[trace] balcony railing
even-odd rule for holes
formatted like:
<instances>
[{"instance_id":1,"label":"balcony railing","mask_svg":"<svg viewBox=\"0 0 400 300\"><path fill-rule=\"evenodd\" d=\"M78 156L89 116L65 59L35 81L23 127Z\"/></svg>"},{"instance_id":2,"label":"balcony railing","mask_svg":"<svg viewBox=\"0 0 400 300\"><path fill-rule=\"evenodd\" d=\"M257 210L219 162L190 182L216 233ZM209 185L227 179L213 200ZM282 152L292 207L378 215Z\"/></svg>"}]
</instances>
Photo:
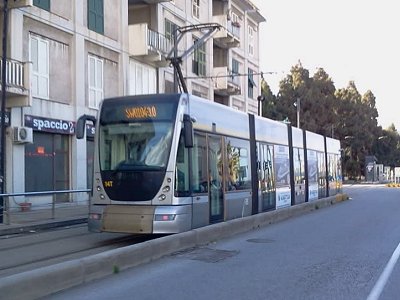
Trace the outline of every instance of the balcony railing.
<instances>
[{"instance_id":1,"label":"balcony railing","mask_svg":"<svg viewBox=\"0 0 400 300\"><path fill-rule=\"evenodd\" d=\"M231 72L227 67L214 67L213 74L215 78L214 85L214 90L217 94L225 96L233 95L237 95L241 93L241 80L240 75L236 75Z\"/></svg>"},{"instance_id":2,"label":"balcony railing","mask_svg":"<svg viewBox=\"0 0 400 300\"><path fill-rule=\"evenodd\" d=\"M158 32L148 29L148 44L152 49L160 51L163 55L165 55L169 53L172 48L172 44L170 40L165 37L165 36Z\"/></svg>"},{"instance_id":3,"label":"balcony railing","mask_svg":"<svg viewBox=\"0 0 400 300\"><path fill-rule=\"evenodd\" d=\"M153 30L149 29L147 23L140 24L129 25L129 51L130 55L135 56L139 56L143 59L151 63L158 65L169 64L165 59L166 55L171 51L172 47L172 42L168 39L162 34Z\"/></svg>"},{"instance_id":4,"label":"balcony railing","mask_svg":"<svg viewBox=\"0 0 400 300\"><path fill-rule=\"evenodd\" d=\"M240 90L241 84L241 79L240 75L235 75L233 72L232 75L228 77L228 81L227 79L228 85L230 85L237 86Z\"/></svg>"},{"instance_id":5,"label":"balcony railing","mask_svg":"<svg viewBox=\"0 0 400 300\"><path fill-rule=\"evenodd\" d=\"M233 20L228 20L227 25L227 30L235 36L235 37L240 38L240 23L234 22L231 21Z\"/></svg>"},{"instance_id":6,"label":"balcony railing","mask_svg":"<svg viewBox=\"0 0 400 300\"><path fill-rule=\"evenodd\" d=\"M240 24L236 22L232 22L226 15L214 15L213 18L213 22L220 24L223 28L215 33L213 37L219 46L225 48L232 48L239 47L240 43Z\"/></svg>"},{"instance_id":7,"label":"balcony railing","mask_svg":"<svg viewBox=\"0 0 400 300\"><path fill-rule=\"evenodd\" d=\"M15 87L23 89L25 88L24 75L24 63L14 60L7 59L6 64L6 86L9 87ZM3 78L2 74L3 68L3 61L1 58L0 63L0 83L2 79Z\"/></svg>"}]
</instances>

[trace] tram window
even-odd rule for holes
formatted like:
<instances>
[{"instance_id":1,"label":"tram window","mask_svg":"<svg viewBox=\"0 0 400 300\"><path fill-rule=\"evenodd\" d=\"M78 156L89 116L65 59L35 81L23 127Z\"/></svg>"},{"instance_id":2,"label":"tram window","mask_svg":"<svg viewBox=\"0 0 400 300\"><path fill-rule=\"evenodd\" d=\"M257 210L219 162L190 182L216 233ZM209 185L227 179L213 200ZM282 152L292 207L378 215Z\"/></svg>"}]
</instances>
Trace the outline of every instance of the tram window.
<instances>
[{"instance_id":1,"label":"tram window","mask_svg":"<svg viewBox=\"0 0 400 300\"><path fill-rule=\"evenodd\" d=\"M250 189L251 187L251 179L250 160L249 153L250 145L249 141L231 138L226 138L226 147L227 167L226 190L228 191Z\"/></svg>"},{"instance_id":2,"label":"tram window","mask_svg":"<svg viewBox=\"0 0 400 300\"><path fill-rule=\"evenodd\" d=\"M176 196L187 196L189 193L189 157L188 148L185 148L183 135L181 135L180 138L177 153L176 167L175 182L175 192Z\"/></svg>"},{"instance_id":3,"label":"tram window","mask_svg":"<svg viewBox=\"0 0 400 300\"><path fill-rule=\"evenodd\" d=\"M318 169L317 152L313 150L306 150L308 151L307 153L308 173L308 177L309 183L317 183L318 181Z\"/></svg>"},{"instance_id":4,"label":"tram window","mask_svg":"<svg viewBox=\"0 0 400 300\"><path fill-rule=\"evenodd\" d=\"M290 167L289 158L289 147L281 145L275 145L274 148L275 165L276 181L276 186L279 187L285 187L290 186L290 170L289 165Z\"/></svg>"},{"instance_id":5,"label":"tram window","mask_svg":"<svg viewBox=\"0 0 400 300\"><path fill-rule=\"evenodd\" d=\"M294 168L295 180L296 184L300 184L304 182L305 175L304 170L304 154L303 149L298 148L294 148L293 151L294 151L294 155L293 159L294 161Z\"/></svg>"},{"instance_id":6,"label":"tram window","mask_svg":"<svg viewBox=\"0 0 400 300\"><path fill-rule=\"evenodd\" d=\"M194 193L208 193L207 166L207 149L206 140L205 136L195 134L194 139L194 146L192 149L193 158L192 169L192 189Z\"/></svg>"}]
</instances>

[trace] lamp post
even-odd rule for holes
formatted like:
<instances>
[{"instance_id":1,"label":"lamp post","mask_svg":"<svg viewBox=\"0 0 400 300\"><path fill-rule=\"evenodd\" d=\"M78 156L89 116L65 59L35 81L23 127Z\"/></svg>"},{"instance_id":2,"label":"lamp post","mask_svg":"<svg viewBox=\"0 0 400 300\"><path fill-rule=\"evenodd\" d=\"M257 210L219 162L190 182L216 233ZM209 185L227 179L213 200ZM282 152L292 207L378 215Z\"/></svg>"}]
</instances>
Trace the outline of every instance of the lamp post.
<instances>
[{"instance_id":1,"label":"lamp post","mask_svg":"<svg viewBox=\"0 0 400 300\"><path fill-rule=\"evenodd\" d=\"M257 97L258 103L258 116L261 116L262 114L262 108L261 103L265 101L265 97L261 95Z\"/></svg>"},{"instance_id":2,"label":"lamp post","mask_svg":"<svg viewBox=\"0 0 400 300\"><path fill-rule=\"evenodd\" d=\"M350 170L350 175L352 175L353 171L353 159L352 142L351 142L354 138L354 136L350 136L348 135L344 137L344 140L347 141L349 146L344 149L348 150L347 149L351 150L349 152ZM345 171L347 176L349 179L349 168L346 162L349 161L345 159L346 153L344 150L343 165L343 174Z\"/></svg>"},{"instance_id":3,"label":"lamp post","mask_svg":"<svg viewBox=\"0 0 400 300\"><path fill-rule=\"evenodd\" d=\"M300 128L300 99L301 98L297 97L296 102L294 104L295 108L296 106L297 112L297 128Z\"/></svg>"},{"instance_id":4,"label":"lamp post","mask_svg":"<svg viewBox=\"0 0 400 300\"><path fill-rule=\"evenodd\" d=\"M5 193L5 141L6 143L5 134L5 118L6 86L6 81L7 45L8 19L8 0L4 0L3 13L3 21L2 54L2 66L1 70L2 74L1 79L2 96L1 100L0 129L1 140L0 141L1 145L0 150L0 193L3 194ZM4 207L4 197L0 197L0 223L3 223Z\"/></svg>"}]
</instances>

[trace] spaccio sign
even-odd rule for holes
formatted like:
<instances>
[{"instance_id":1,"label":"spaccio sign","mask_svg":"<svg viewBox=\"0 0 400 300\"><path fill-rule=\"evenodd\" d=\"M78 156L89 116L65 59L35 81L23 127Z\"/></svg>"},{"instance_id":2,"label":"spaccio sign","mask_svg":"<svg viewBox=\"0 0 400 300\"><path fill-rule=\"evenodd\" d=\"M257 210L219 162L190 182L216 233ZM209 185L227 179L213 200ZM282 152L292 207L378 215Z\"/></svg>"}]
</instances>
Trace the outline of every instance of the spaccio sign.
<instances>
[{"instance_id":1,"label":"spaccio sign","mask_svg":"<svg viewBox=\"0 0 400 300\"><path fill-rule=\"evenodd\" d=\"M69 134L71 135L75 133L75 122L66 120L56 119L45 118L36 116L29 115L25 115L24 122L26 127L30 127L36 131L56 133L65 134Z\"/></svg>"}]
</instances>

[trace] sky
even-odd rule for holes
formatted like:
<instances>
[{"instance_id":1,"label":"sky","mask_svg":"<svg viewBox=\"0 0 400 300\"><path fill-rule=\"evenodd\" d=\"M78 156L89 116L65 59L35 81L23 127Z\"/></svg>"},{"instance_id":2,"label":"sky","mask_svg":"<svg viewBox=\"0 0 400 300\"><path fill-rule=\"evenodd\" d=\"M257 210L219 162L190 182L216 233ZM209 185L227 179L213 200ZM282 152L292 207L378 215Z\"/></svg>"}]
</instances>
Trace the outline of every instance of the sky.
<instances>
[{"instance_id":1,"label":"sky","mask_svg":"<svg viewBox=\"0 0 400 300\"><path fill-rule=\"evenodd\" d=\"M372 0L252 0L266 19L260 26L260 70L264 72L275 72L264 76L275 95L278 90L279 81L284 78L290 73L290 69L300 61L303 67L310 71L310 78L318 68L322 67L331 78L337 89L348 87L349 81L354 81L361 96L370 89L376 98L376 107L379 113L378 122L384 129L393 123L400 133L400 78L397 74L400 70L400 45L399 40L400 22L399 11L395 6L397 1L389 0L377 1Z\"/></svg>"}]
</instances>

